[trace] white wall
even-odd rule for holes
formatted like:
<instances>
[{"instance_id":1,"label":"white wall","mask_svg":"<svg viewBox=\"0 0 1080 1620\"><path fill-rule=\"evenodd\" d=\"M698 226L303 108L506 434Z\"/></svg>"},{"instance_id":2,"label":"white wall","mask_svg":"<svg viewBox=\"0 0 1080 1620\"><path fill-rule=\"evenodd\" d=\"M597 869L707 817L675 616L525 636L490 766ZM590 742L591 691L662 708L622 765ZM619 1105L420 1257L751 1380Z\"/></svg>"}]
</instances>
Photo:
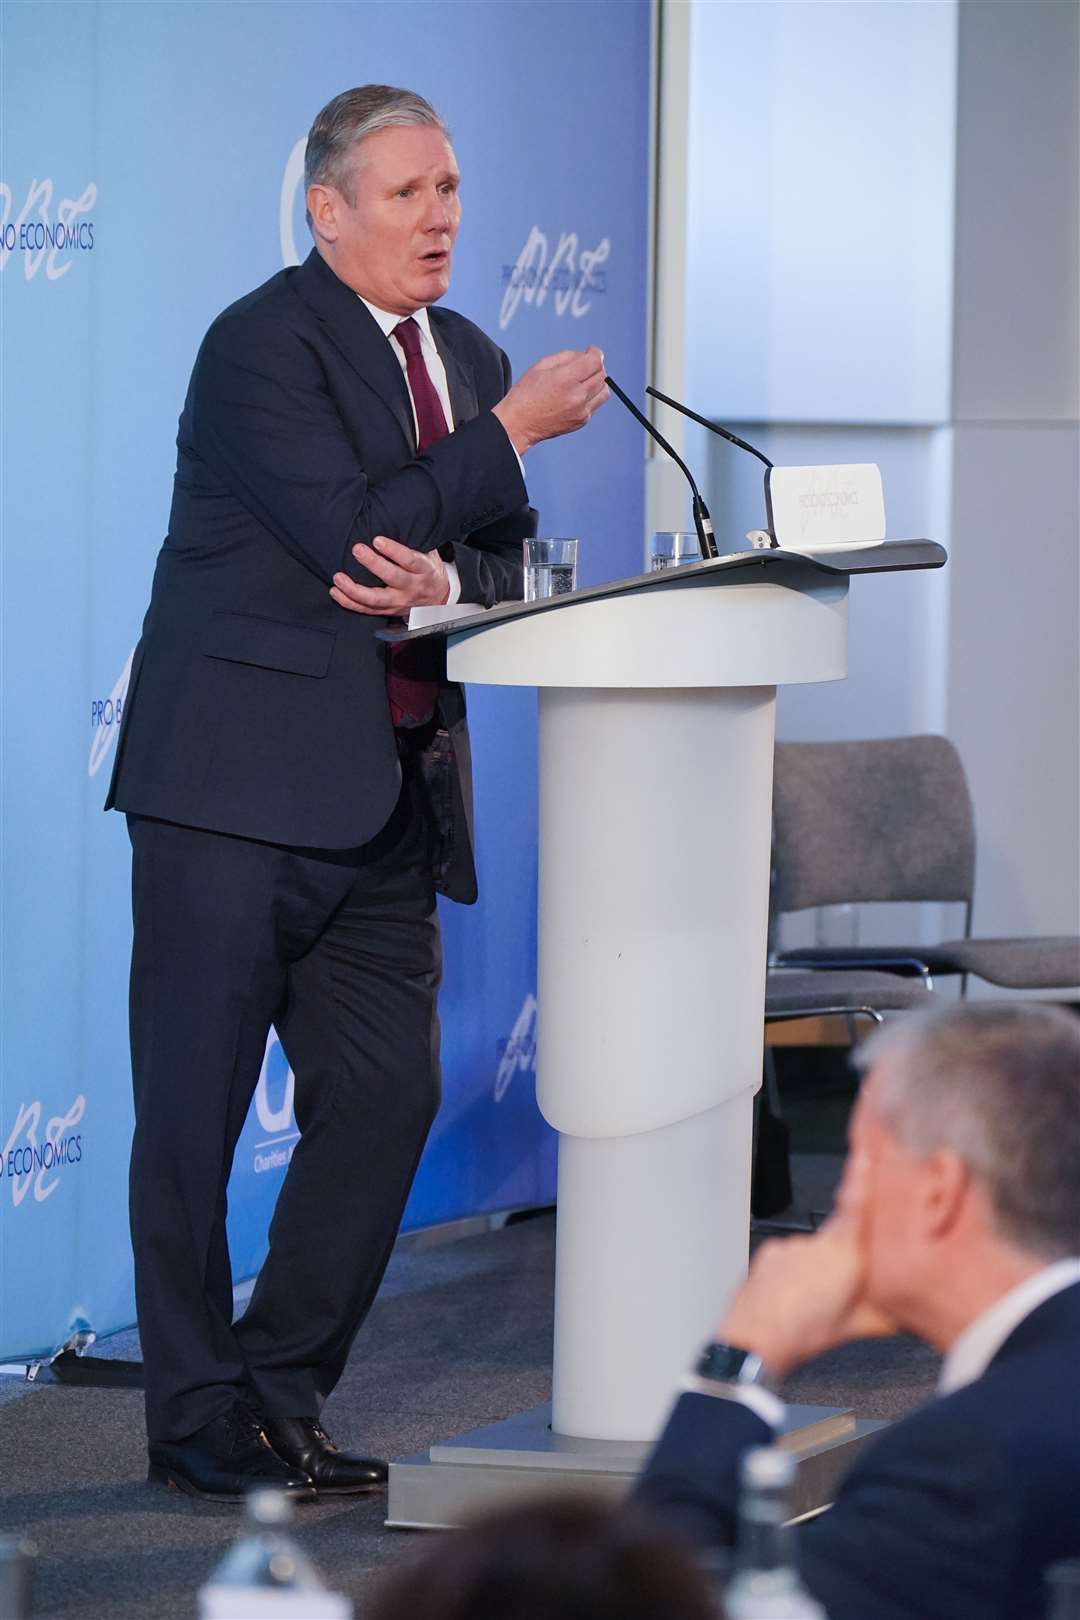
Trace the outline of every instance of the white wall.
<instances>
[{"instance_id":1,"label":"white wall","mask_svg":"<svg viewBox=\"0 0 1080 1620\"><path fill-rule=\"evenodd\" d=\"M758 3L697 4L692 7L689 242L687 294L691 326L706 322L709 340L688 349L687 384L700 408L723 419L837 422L929 422L948 415L956 7L951 3L911 4L909 0L786 0Z\"/></svg>"},{"instance_id":2,"label":"white wall","mask_svg":"<svg viewBox=\"0 0 1080 1620\"><path fill-rule=\"evenodd\" d=\"M1080 11L1075 3L1010 2L961 6L958 95L956 258L948 729L967 763L979 820L976 926L982 933L1073 932L1080 928L1080 458L1077 423L1080 412L1080 186L1078 182Z\"/></svg>"},{"instance_id":3,"label":"white wall","mask_svg":"<svg viewBox=\"0 0 1080 1620\"><path fill-rule=\"evenodd\" d=\"M1080 59L1080 6L1073 0L968 0L960 7L956 213L953 413L959 420L1077 421L1080 361L1080 182L1078 178L1078 63Z\"/></svg>"},{"instance_id":4,"label":"white wall","mask_svg":"<svg viewBox=\"0 0 1080 1620\"><path fill-rule=\"evenodd\" d=\"M975 924L982 934L1077 932L1080 927L1080 669L1077 638L1077 605L1080 600L1077 493L1080 472L1076 426L1065 422L1034 428L995 423L957 425L954 464L954 511L951 546L952 599L947 729L965 760L977 813L978 853Z\"/></svg>"},{"instance_id":5,"label":"white wall","mask_svg":"<svg viewBox=\"0 0 1080 1620\"><path fill-rule=\"evenodd\" d=\"M684 302L684 398L784 462L878 460L883 470L890 537L927 536L944 542L951 559L940 575L854 582L849 681L782 694L779 734L804 739L946 731L959 746L973 785L981 838L976 923L982 933L1070 932L1080 925L1080 673L1078 667L1077 369L1078 365L1078 11L1074 0L839 0L667 0L663 11L687 39L684 179L688 225L682 274L669 261L666 287ZM726 550L763 519L760 465L694 429L684 437ZM928 907L916 922L931 937L942 919Z\"/></svg>"},{"instance_id":6,"label":"white wall","mask_svg":"<svg viewBox=\"0 0 1080 1620\"><path fill-rule=\"evenodd\" d=\"M948 569L933 572L857 578L852 582L848 679L842 683L784 688L778 698L778 733L782 737L832 740L943 729L945 723L944 644L949 584ZM875 426L775 425L740 421L737 431L779 464L798 465L837 461L877 461L884 475L889 534L896 538L940 538L949 513L945 430ZM765 521L762 465L711 435L705 448L712 516L727 549Z\"/></svg>"}]
</instances>

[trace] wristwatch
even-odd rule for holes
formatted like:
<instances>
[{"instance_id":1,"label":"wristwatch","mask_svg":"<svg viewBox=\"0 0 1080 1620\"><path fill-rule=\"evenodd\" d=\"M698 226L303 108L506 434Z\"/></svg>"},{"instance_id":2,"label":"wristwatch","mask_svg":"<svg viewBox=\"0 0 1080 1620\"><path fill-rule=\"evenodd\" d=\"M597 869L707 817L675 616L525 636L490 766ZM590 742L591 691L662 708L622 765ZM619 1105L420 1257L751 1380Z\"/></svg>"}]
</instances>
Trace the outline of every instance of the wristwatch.
<instances>
[{"instance_id":1,"label":"wristwatch","mask_svg":"<svg viewBox=\"0 0 1080 1620\"><path fill-rule=\"evenodd\" d=\"M754 1386L773 1391L777 1385L760 1355L742 1348L714 1340L704 1347L694 1370L697 1377L712 1382Z\"/></svg>"}]
</instances>

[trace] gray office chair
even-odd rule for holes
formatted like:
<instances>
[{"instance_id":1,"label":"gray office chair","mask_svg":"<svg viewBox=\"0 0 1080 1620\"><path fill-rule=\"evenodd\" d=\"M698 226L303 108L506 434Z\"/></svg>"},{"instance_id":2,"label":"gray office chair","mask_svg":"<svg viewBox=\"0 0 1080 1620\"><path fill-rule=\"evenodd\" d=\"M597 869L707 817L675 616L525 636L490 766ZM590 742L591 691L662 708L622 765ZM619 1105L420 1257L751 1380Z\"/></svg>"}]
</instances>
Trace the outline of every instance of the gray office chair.
<instances>
[{"instance_id":1,"label":"gray office chair","mask_svg":"<svg viewBox=\"0 0 1080 1620\"><path fill-rule=\"evenodd\" d=\"M904 1011L931 1004L934 998L924 984L917 979L886 972L859 970L829 972L769 965L766 979L765 1024L824 1015L846 1017L854 1041L854 1021L862 1016L880 1025L886 1012ZM754 1230L761 1232L810 1232L828 1212L812 1210L808 1221L778 1218L791 1206L793 1195L790 1146L781 1106L775 1063L770 1049L766 1047L764 1068L765 1086L759 1102L755 1140L751 1206Z\"/></svg>"},{"instance_id":2,"label":"gray office chair","mask_svg":"<svg viewBox=\"0 0 1080 1620\"><path fill-rule=\"evenodd\" d=\"M785 743L776 746L774 784L774 907L778 914L834 904L897 901L962 902L965 908L964 937L933 946L906 943L834 949L811 947L778 953L778 963L833 972L870 969L920 977L929 989L935 975L974 975L995 985L1015 989L1071 990L1080 985L1080 936L991 939L971 937L975 863L974 812L963 768L954 746L942 736L831 743Z\"/></svg>"},{"instance_id":3,"label":"gray office chair","mask_svg":"<svg viewBox=\"0 0 1080 1620\"><path fill-rule=\"evenodd\" d=\"M930 1004L934 997L921 981L886 971L851 970L823 971L773 965L767 971L765 1005L765 1023L809 1017L841 1015L850 1018L864 1016L879 1024L885 1012L911 1009Z\"/></svg>"},{"instance_id":4,"label":"gray office chair","mask_svg":"<svg viewBox=\"0 0 1080 1620\"><path fill-rule=\"evenodd\" d=\"M830 972L772 966L767 969L764 1019L767 1024L819 1016L842 1016L848 1021L850 1041L855 1042L854 1021L864 1017L879 1025L885 1013L912 1009L932 1002L933 996L919 980L890 973L859 970ZM751 1197L752 1228L759 1233L811 1232L829 1212L812 1208L806 1221L782 1215L792 1207L794 1195L789 1134L783 1114L775 1062L770 1048L766 1045L764 1057L764 1088L757 1105Z\"/></svg>"}]
</instances>

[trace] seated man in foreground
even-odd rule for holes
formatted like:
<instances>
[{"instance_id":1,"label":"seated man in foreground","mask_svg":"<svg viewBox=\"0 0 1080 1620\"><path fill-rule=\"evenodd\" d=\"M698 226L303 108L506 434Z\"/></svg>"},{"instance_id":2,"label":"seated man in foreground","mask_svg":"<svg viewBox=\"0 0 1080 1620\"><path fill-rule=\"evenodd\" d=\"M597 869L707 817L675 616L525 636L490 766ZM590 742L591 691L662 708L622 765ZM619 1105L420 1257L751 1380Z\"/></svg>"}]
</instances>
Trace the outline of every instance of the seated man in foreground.
<instances>
[{"instance_id":1,"label":"seated man in foreground","mask_svg":"<svg viewBox=\"0 0 1080 1620\"><path fill-rule=\"evenodd\" d=\"M945 1354L936 1398L872 1440L841 1484L833 1509L798 1531L802 1578L833 1620L1031 1620L1043 1614L1042 1574L1056 1560L1080 1557L1080 1020L1062 1010L1030 1003L955 1007L890 1027L867 1043L859 1066L869 1070L853 1115L849 1157L835 1215L816 1236L765 1243L673 1413L638 1486L637 1497L703 1541L728 1544L733 1536L739 1458L747 1448L767 1443L783 1420L783 1404L772 1389L803 1362L853 1338L902 1332L915 1334Z\"/></svg>"}]
</instances>

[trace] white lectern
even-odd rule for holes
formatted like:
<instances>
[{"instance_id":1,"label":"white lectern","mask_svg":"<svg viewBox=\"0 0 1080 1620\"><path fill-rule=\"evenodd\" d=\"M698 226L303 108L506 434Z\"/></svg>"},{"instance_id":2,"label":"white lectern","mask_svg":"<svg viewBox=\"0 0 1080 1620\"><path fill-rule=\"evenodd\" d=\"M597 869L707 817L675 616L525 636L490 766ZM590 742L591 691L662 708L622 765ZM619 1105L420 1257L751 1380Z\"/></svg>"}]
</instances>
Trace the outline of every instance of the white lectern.
<instances>
[{"instance_id":1,"label":"white lectern","mask_svg":"<svg viewBox=\"0 0 1080 1620\"><path fill-rule=\"evenodd\" d=\"M752 1100L761 1080L776 688L783 684L842 679L846 673L849 574L941 566L943 548L918 541L879 544L815 559L782 551L750 552L527 605L510 604L452 626L448 639L447 674L466 683L537 686L540 695L540 817L537 1092L540 1109L559 1136L553 1408L475 1434L391 1466L389 1523L450 1524L479 1501L569 1474L623 1489L661 1424L693 1351L706 1337L748 1261ZM853 1416L805 1408L795 1414L810 1442L857 1436ZM821 1468L808 1496L828 1499Z\"/></svg>"}]
</instances>

